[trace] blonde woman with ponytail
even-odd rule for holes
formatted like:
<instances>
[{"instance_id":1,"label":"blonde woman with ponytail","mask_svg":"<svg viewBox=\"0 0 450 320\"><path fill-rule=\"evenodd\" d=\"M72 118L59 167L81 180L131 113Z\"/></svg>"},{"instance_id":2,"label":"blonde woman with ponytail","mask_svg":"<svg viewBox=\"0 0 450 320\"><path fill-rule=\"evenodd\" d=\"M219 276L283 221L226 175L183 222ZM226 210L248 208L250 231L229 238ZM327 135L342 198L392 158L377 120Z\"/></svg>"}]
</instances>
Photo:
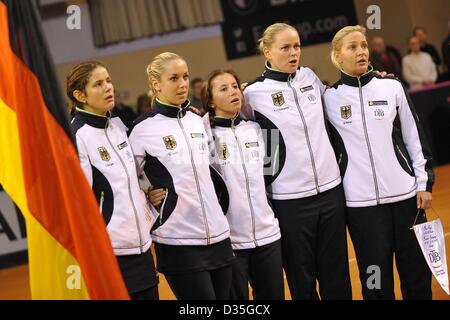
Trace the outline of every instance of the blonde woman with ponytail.
<instances>
[{"instance_id":1,"label":"blonde woman with ponytail","mask_svg":"<svg viewBox=\"0 0 450 320\"><path fill-rule=\"evenodd\" d=\"M306 300L320 299L351 299L352 295L349 274L345 222L345 202L338 165L326 131L321 96L326 88L312 70L301 65L301 41L297 30L291 26L283 23L276 23L266 29L259 43L259 49L266 59L264 74L246 87L244 91L246 105L243 111L244 117L255 120L265 132L267 153L271 161L266 169L266 190L276 217L279 222L282 237L283 263L292 298ZM319 294L316 289L318 281Z\"/></svg>"},{"instance_id":2,"label":"blonde woman with ponytail","mask_svg":"<svg viewBox=\"0 0 450 320\"><path fill-rule=\"evenodd\" d=\"M155 57L147 68L148 79L153 98L152 110L138 119L130 135L131 145L140 165L153 187L165 189L161 204L155 203L159 215L151 233L157 257L157 270L164 274L177 299L186 300L203 300L228 299L231 285L231 264L233 260L233 253L229 237L230 233L228 224L224 214L226 203L221 205L218 201L210 171L210 162L208 144L208 136L201 117L190 111L190 103L187 99L189 88L189 71L185 60L177 54L166 52Z\"/></svg>"}]
</instances>

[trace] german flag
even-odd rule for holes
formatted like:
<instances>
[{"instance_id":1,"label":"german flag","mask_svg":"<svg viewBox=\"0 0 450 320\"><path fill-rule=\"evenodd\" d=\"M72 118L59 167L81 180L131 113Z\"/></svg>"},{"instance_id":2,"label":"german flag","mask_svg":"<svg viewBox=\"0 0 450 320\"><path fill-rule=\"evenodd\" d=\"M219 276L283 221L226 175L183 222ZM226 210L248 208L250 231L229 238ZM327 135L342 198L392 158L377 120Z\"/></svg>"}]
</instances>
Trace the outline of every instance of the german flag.
<instances>
[{"instance_id":1,"label":"german flag","mask_svg":"<svg viewBox=\"0 0 450 320\"><path fill-rule=\"evenodd\" d=\"M0 183L25 215L27 227L31 294L33 299L129 299L128 294L121 276L97 203L80 167L64 103L42 32L36 3L32 0L0 0Z\"/></svg>"}]
</instances>

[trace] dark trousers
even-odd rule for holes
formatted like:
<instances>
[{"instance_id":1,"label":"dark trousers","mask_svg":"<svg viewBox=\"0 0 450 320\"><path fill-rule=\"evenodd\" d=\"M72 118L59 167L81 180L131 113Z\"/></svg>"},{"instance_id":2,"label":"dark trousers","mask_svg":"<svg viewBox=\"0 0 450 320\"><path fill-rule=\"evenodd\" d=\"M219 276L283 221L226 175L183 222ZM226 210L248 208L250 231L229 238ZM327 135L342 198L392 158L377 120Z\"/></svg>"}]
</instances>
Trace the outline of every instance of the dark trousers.
<instances>
[{"instance_id":1,"label":"dark trousers","mask_svg":"<svg viewBox=\"0 0 450 320\"><path fill-rule=\"evenodd\" d=\"M157 285L153 287L146 289L142 291L130 293L130 296L131 300L159 300L159 296L158 287Z\"/></svg>"},{"instance_id":2,"label":"dark trousers","mask_svg":"<svg viewBox=\"0 0 450 320\"><path fill-rule=\"evenodd\" d=\"M232 273L232 268L230 264L225 267L210 271L204 271L192 273L171 275L165 275L167 282L178 300L228 300L230 296Z\"/></svg>"},{"instance_id":3,"label":"dark trousers","mask_svg":"<svg viewBox=\"0 0 450 320\"><path fill-rule=\"evenodd\" d=\"M232 268L232 280L231 299L236 300L249 300L249 292L248 285L249 281L253 291L254 300L284 300L284 284L281 247L281 240L276 241L276 242L252 249L234 250L235 256Z\"/></svg>"},{"instance_id":4,"label":"dark trousers","mask_svg":"<svg viewBox=\"0 0 450 320\"><path fill-rule=\"evenodd\" d=\"M352 299L352 295L349 271L345 219L345 201L342 184L333 189L311 197L292 200L272 200L273 209L279 221L282 237L282 243L283 263L292 299L311 300L319 299L316 289L316 279L319 284L320 299Z\"/></svg>"},{"instance_id":5,"label":"dark trousers","mask_svg":"<svg viewBox=\"0 0 450 320\"><path fill-rule=\"evenodd\" d=\"M371 207L348 208L348 226L351 238L354 245L357 260L364 299L395 299L394 291L393 260L395 254L396 264L401 283L402 295L404 299L432 299L431 282L431 275L414 233L411 229L417 214L417 208L416 197L407 200L389 204L385 204ZM426 222L426 215L421 211L416 223ZM375 270L379 271L380 278L378 280Z\"/></svg>"}]
</instances>

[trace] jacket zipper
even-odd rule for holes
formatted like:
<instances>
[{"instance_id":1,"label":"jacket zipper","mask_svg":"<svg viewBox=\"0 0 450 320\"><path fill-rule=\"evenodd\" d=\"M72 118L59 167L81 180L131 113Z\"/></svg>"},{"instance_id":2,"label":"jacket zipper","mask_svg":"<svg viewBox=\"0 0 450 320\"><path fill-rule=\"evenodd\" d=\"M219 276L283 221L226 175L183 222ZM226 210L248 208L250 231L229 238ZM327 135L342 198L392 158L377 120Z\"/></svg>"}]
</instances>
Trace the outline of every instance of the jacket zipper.
<instances>
[{"instance_id":1,"label":"jacket zipper","mask_svg":"<svg viewBox=\"0 0 450 320\"><path fill-rule=\"evenodd\" d=\"M298 110L303 123L305 135L307 142L308 147L310 154L311 162L313 170L315 183L316 185L316 189L317 193L320 193L317 172L313 153L310 140L306 122L302 111L299 104L296 90L292 87L291 82L292 78L289 75L288 81L288 85L292 90L293 91L296 104Z\"/></svg>"},{"instance_id":2,"label":"jacket zipper","mask_svg":"<svg viewBox=\"0 0 450 320\"><path fill-rule=\"evenodd\" d=\"M258 246L256 239L255 222L255 216L253 206L251 200L251 196L250 192L249 183L248 173L246 169L245 164L244 157L242 152L241 145L240 141L236 133L236 129L234 125L234 120L233 120L231 128L235 138L238 145L239 153L240 153L241 163L244 172L246 183L246 188L248 201L251 213L252 219L252 223L253 239L255 246Z\"/></svg>"},{"instance_id":3,"label":"jacket zipper","mask_svg":"<svg viewBox=\"0 0 450 320\"><path fill-rule=\"evenodd\" d=\"M139 222L137 215L137 211L132 197L131 190L130 176L123 160L118 153L111 142L109 137L108 134L107 130L110 124L110 120L108 120L104 129L105 134L108 141L112 149L119 159L126 173L127 177L128 191L130 200L132 205L135 218L135 220L138 230L139 239L140 245L140 250L142 254L143 252L143 245L141 233L141 230Z\"/></svg>"},{"instance_id":4,"label":"jacket zipper","mask_svg":"<svg viewBox=\"0 0 450 320\"><path fill-rule=\"evenodd\" d=\"M413 171L408 162L406 158L403 154L401 150L397 144L395 144L397 148L397 149L402 157L404 159L407 166L410 171L413 172Z\"/></svg>"},{"instance_id":5,"label":"jacket zipper","mask_svg":"<svg viewBox=\"0 0 450 320\"><path fill-rule=\"evenodd\" d=\"M194 175L196 182L197 191L198 193L202 209L205 227L206 228L207 244L208 245L210 245L210 235L206 213L200 187L199 185L198 176L196 168L190 143L180 118L181 108L177 115L177 119L180 127L182 131L186 142L188 147L189 152Z\"/></svg>"},{"instance_id":6,"label":"jacket zipper","mask_svg":"<svg viewBox=\"0 0 450 320\"><path fill-rule=\"evenodd\" d=\"M100 213L102 213L103 206L104 200L104 191L101 192L100 201L100 206L99 204Z\"/></svg>"},{"instance_id":7,"label":"jacket zipper","mask_svg":"<svg viewBox=\"0 0 450 320\"><path fill-rule=\"evenodd\" d=\"M373 156L367 129L366 121L365 117L364 102L362 94L362 87L360 79L360 77L358 77L359 93L360 98L361 110L362 117L365 136L371 163L372 170L374 181L377 205L381 204L380 203L380 199L378 185Z\"/></svg>"},{"instance_id":8,"label":"jacket zipper","mask_svg":"<svg viewBox=\"0 0 450 320\"><path fill-rule=\"evenodd\" d=\"M165 187L166 195L160 209L160 214L159 221L160 219L160 224L162 224L163 215L163 211L166 201L168 197L168 189L166 188Z\"/></svg>"}]
</instances>

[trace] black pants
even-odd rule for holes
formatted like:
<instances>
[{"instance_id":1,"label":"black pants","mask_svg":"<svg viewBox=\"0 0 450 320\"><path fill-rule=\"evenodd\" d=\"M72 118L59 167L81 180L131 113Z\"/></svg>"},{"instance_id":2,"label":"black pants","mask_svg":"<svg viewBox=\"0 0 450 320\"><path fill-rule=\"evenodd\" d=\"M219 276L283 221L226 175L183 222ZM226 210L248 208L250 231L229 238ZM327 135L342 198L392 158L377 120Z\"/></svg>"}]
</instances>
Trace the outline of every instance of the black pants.
<instances>
[{"instance_id":1,"label":"black pants","mask_svg":"<svg viewBox=\"0 0 450 320\"><path fill-rule=\"evenodd\" d=\"M252 287L254 300L284 300L284 285L281 246L281 240L276 241L276 242L252 249L238 250L234 250L235 258L232 268L232 280L231 299L236 300L249 300L249 295L248 282Z\"/></svg>"},{"instance_id":2,"label":"black pants","mask_svg":"<svg viewBox=\"0 0 450 320\"><path fill-rule=\"evenodd\" d=\"M129 292L131 300L159 300L159 296L158 287L157 285L153 287L146 289L142 291L130 293Z\"/></svg>"},{"instance_id":3,"label":"black pants","mask_svg":"<svg viewBox=\"0 0 450 320\"><path fill-rule=\"evenodd\" d=\"M228 266L218 269L210 271L204 271L192 273L171 275L165 275L165 276L170 287L178 300L227 300L230 296L232 273L232 268L230 264Z\"/></svg>"},{"instance_id":4,"label":"black pants","mask_svg":"<svg viewBox=\"0 0 450 320\"><path fill-rule=\"evenodd\" d=\"M311 197L292 200L272 200L273 209L279 221L282 237L283 263L292 299L312 300L319 299L316 289L316 279L319 284L320 299L352 299L349 271L345 219L345 200L342 185L333 189Z\"/></svg>"},{"instance_id":5,"label":"black pants","mask_svg":"<svg viewBox=\"0 0 450 320\"><path fill-rule=\"evenodd\" d=\"M431 299L432 295L431 288L431 275L414 233L411 229L417 213L416 197L399 202L370 207L354 208L348 208L348 226L351 238L354 245L357 260L364 299L395 299L394 290L393 261L394 253L401 284L402 295L404 299ZM373 265L379 267L380 275L378 286ZM426 215L421 212L416 223L426 222Z\"/></svg>"}]
</instances>

